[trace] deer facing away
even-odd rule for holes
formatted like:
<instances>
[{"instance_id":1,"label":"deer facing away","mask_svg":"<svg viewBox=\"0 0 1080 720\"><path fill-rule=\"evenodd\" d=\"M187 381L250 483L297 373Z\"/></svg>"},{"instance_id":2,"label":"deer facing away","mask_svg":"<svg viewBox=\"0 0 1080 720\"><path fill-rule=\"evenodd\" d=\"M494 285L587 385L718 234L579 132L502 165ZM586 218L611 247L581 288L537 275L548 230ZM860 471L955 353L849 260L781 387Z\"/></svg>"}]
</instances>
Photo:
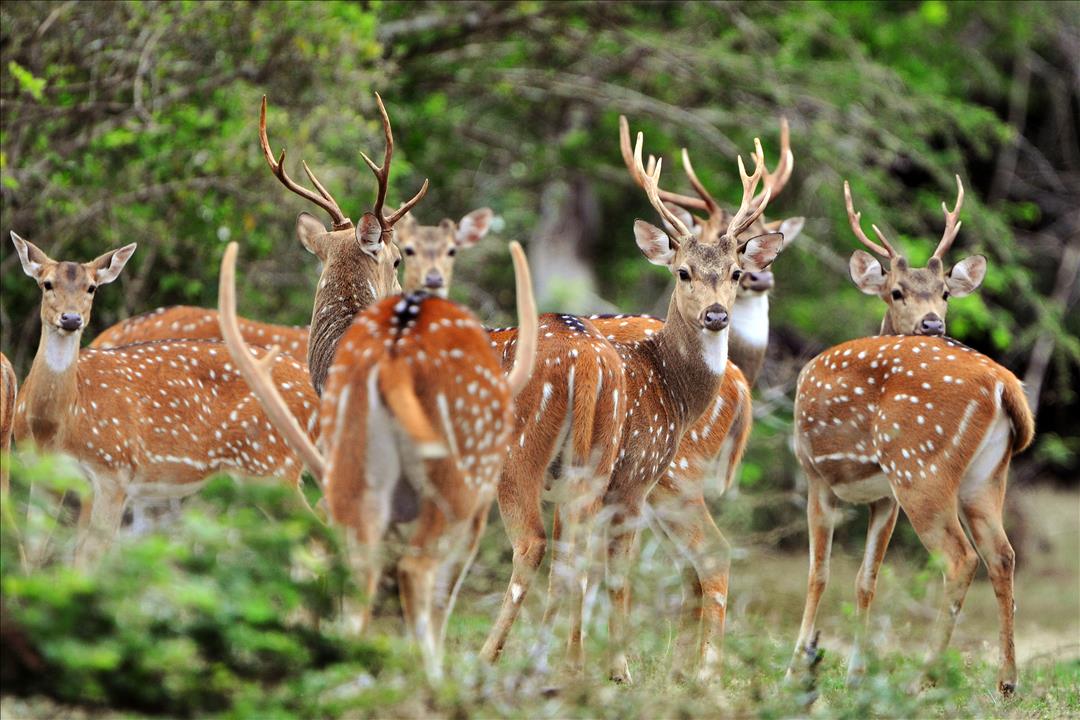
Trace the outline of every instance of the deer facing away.
<instances>
[{"instance_id":1,"label":"deer facing away","mask_svg":"<svg viewBox=\"0 0 1080 720\"><path fill-rule=\"evenodd\" d=\"M863 561L856 579L857 637L849 664L849 682L856 682L865 670L865 642L878 573L901 507L924 545L944 558L944 603L932 631L928 663L946 649L981 554L999 603L1001 656L997 687L1006 696L1014 691L1017 679L1013 633L1013 551L1001 523L1010 457L1031 445L1035 423L1019 381L1011 372L984 356L944 337L946 300L975 290L985 272L985 260L980 255L961 261L946 275L942 259L957 234L963 190L958 177L958 200L952 212L943 205L947 223L943 236L926 268L912 269L875 225L880 246L864 235L845 183L849 219L857 239L892 264L887 274L871 256L857 250L851 261L852 278L862 291L880 295L888 305L881 336L846 342L811 359L799 375L795 405L795 452L807 478L810 567L806 604L792 667L813 636L817 607L826 585L836 505L839 501L870 504L870 519ZM963 530L961 516L969 528L975 549Z\"/></svg>"},{"instance_id":2,"label":"deer facing away","mask_svg":"<svg viewBox=\"0 0 1080 720\"><path fill-rule=\"evenodd\" d=\"M30 371L18 395L14 428L15 441L71 455L89 477L94 492L88 527L80 527L75 562L83 564L95 561L117 530L127 503L183 497L194 492L216 471L233 470L245 475L282 477L298 485L303 467L271 427L220 343L197 341L150 342L112 350L78 348L98 287L114 281L136 248L134 244L105 254L88 263L56 262L35 246L12 233L23 269L42 289L40 344ZM272 371L294 413L311 429L317 407L302 364L280 357Z\"/></svg>"},{"instance_id":3,"label":"deer facing away","mask_svg":"<svg viewBox=\"0 0 1080 720\"><path fill-rule=\"evenodd\" d=\"M220 299L223 334L238 365L284 433L323 479L332 519L346 528L354 568L370 604L378 580L380 542L390 524L418 519L397 567L402 604L407 624L420 647L429 679L440 678L446 622L482 534L512 430L513 398L526 386L535 356L536 318L525 255L516 243L511 246L518 286L518 311L522 329L512 369L505 375L479 322L468 312L442 298L422 292L387 298L358 315L343 337L328 375L320 409L322 452L308 442L262 365L250 359L236 326L233 281L236 245L232 243L223 262ZM395 504L402 495L414 498L413 503Z\"/></svg>"}]
</instances>

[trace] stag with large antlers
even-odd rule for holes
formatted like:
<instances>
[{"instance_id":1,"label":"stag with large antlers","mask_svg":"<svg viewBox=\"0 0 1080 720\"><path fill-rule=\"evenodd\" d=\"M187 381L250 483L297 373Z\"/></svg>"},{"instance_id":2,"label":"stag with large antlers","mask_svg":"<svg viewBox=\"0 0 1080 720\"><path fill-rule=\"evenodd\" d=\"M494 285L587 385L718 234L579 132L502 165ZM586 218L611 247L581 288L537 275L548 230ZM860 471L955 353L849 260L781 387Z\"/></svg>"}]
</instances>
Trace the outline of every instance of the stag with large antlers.
<instances>
[{"instance_id":1,"label":"stag with large antlers","mask_svg":"<svg viewBox=\"0 0 1080 720\"><path fill-rule=\"evenodd\" d=\"M482 327L469 312L448 301L422 292L388 298L359 314L341 339L340 349L328 373L320 410L323 452L310 443L283 401L263 362L254 361L244 345L235 316L234 282L236 245L232 243L223 261L220 292L222 332L241 373L257 392L276 426L323 481L332 518L347 529L354 564L369 608L379 576L379 544L390 524L418 520L397 567L403 611L424 657L426 672L433 681L441 675L446 622L482 534L512 431L513 399L527 386L535 355L537 323L527 265L521 247L512 243L521 328L511 371L505 376Z\"/></svg>"},{"instance_id":2,"label":"stag with large antlers","mask_svg":"<svg viewBox=\"0 0 1080 720\"><path fill-rule=\"evenodd\" d=\"M887 275L869 254L857 250L851 260L851 277L864 292L881 296L889 306L879 337L851 341L827 350L807 364L799 376L795 405L795 451L809 483L807 509L810 544L810 567L806 603L792 667L815 636L816 610L827 583L836 505L840 502L869 503L870 514L865 553L856 581L857 633L849 664L849 683L859 680L865 669L865 645L877 577L901 507L924 545L944 558L945 598L937 623L931 633L930 662L946 649L980 554L985 562L999 603L1002 664L998 676L999 691L1008 696L1015 689L1017 680L1013 632L1013 551L1001 523L1010 457L1031 445L1035 423L1018 378L985 356L943 337L947 299L974 291L981 280L987 263L980 255L965 259L944 274L943 258L957 234L964 189L957 176L958 198L952 212L944 204L945 232L926 268L912 270L879 228L872 226L880 244L865 236L845 182L845 197L851 226L859 241L893 265ZM972 547L959 518L963 517L979 554Z\"/></svg>"},{"instance_id":3,"label":"stag with large antlers","mask_svg":"<svg viewBox=\"0 0 1080 720\"><path fill-rule=\"evenodd\" d=\"M30 371L18 395L13 433L16 442L67 454L77 460L90 479L94 496L87 526L80 525L75 562L85 564L95 560L115 534L128 503L154 502L191 495L212 475L230 469L246 475L282 477L299 487L302 465L274 432L242 378L236 373L224 347L219 342L171 341L142 343L115 350L79 349L79 340L87 324L97 288L115 280L134 251L134 244L107 253L88 263L55 262L37 247L12 233L23 269L42 289L40 345ZM277 358L271 371L292 412L313 432L316 399L303 366L290 358Z\"/></svg>"}]
</instances>

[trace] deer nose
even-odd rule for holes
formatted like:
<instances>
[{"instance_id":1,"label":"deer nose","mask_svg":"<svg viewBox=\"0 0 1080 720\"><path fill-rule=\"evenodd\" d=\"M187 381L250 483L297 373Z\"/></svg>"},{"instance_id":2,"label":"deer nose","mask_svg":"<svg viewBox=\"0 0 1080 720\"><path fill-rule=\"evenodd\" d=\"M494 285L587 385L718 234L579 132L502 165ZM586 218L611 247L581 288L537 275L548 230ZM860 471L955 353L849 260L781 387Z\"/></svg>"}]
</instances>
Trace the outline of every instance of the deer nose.
<instances>
[{"instance_id":1,"label":"deer nose","mask_svg":"<svg viewBox=\"0 0 1080 720\"><path fill-rule=\"evenodd\" d=\"M716 332L724 329L728 326L729 320L729 315L727 310L722 306L718 304L712 304L703 311L701 318L701 322L705 329Z\"/></svg>"},{"instance_id":2,"label":"deer nose","mask_svg":"<svg viewBox=\"0 0 1080 720\"><path fill-rule=\"evenodd\" d=\"M774 277L772 271L764 271L760 272L750 272L746 273L746 288L753 291L766 291L771 290L774 286Z\"/></svg>"},{"instance_id":3,"label":"deer nose","mask_svg":"<svg viewBox=\"0 0 1080 720\"><path fill-rule=\"evenodd\" d=\"M922 319L919 328L919 334L931 336L940 336L945 334L945 324L943 320L935 314L930 314Z\"/></svg>"},{"instance_id":4,"label":"deer nose","mask_svg":"<svg viewBox=\"0 0 1080 720\"><path fill-rule=\"evenodd\" d=\"M70 331L74 331L80 329L82 325L82 318L80 314L76 313L63 313L60 317L60 327L65 330Z\"/></svg>"},{"instance_id":5,"label":"deer nose","mask_svg":"<svg viewBox=\"0 0 1080 720\"><path fill-rule=\"evenodd\" d=\"M441 274L435 271L429 271L426 275L424 281L424 287L428 289L439 289L443 287L444 283L444 279Z\"/></svg>"}]
</instances>

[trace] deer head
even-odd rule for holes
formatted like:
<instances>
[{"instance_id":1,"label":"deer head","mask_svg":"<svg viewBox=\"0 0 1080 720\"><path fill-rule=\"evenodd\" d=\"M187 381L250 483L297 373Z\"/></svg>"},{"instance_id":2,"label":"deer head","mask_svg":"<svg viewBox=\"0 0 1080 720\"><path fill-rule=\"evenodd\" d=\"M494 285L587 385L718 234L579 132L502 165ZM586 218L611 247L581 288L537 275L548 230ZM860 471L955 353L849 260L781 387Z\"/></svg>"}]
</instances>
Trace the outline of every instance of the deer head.
<instances>
[{"instance_id":1,"label":"deer head","mask_svg":"<svg viewBox=\"0 0 1080 720\"><path fill-rule=\"evenodd\" d=\"M651 163L647 171L642 162L643 134L638 133L633 155L633 168L652 205L674 232L670 234L642 220L635 221L635 234L638 246L651 263L668 267L677 280L667 321L669 325L676 315L686 326L699 329L704 333L720 333L728 327L730 310L743 274L765 270L780 250L783 239L779 233L766 233L741 242L737 239L759 219L768 202L770 190L767 186L759 201L755 201L755 190L764 173L764 158L760 143L756 141L754 174L747 175L741 156L738 161L743 187L743 197L737 212L730 218L723 232L711 241L697 235L663 203L659 186L662 159Z\"/></svg>"},{"instance_id":2,"label":"deer head","mask_svg":"<svg viewBox=\"0 0 1080 720\"><path fill-rule=\"evenodd\" d=\"M475 245L486 235L491 226L494 214L490 208L481 208L472 211L463 217L459 223L444 218L437 226L421 226L411 214L404 216L397 229L396 243L405 259L403 289L407 293L423 290L446 298L451 283L457 252Z\"/></svg>"},{"instance_id":3,"label":"deer head","mask_svg":"<svg viewBox=\"0 0 1080 720\"><path fill-rule=\"evenodd\" d=\"M946 273L943 259L960 229L959 213L964 199L964 190L960 177L956 176L958 195L952 212L942 202L946 229L926 268L914 268L894 247L876 225L871 225L881 244L868 239L860 224L861 213L855 211L848 182L844 183L845 201L850 224L857 238L883 260L890 261L887 272L877 258L861 250L854 251L849 263L850 275L857 287L866 294L879 296L888 306L880 334L925 335L940 336L946 333L945 319L949 297L964 297L977 289L985 276L987 261L981 254L962 259Z\"/></svg>"},{"instance_id":4,"label":"deer head","mask_svg":"<svg viewBox=\"0 0 1080 720\"><path fill-rule=\"evenodd\" d=\"M696 175L687 148L682 148L683 168L697 196L690 196L660 189L658 195L670 212L681 220L684 227L688 228L694 236L707 243L716 243L729 227L732 216L715 199ZM781 145L780 158L773 171L761 170L762 190L754 195L750 202L753 208L763 207L780 193L790 179L794 164L794 157L790 147L790 133L787 119L781 119ZM802 230L806 218L796 217L767 223L759 213L754 221L737 238L742 246L751 238L770 233L779 233L783 235L781 250L789 245ZM737 292L739 297L766 293L774 287L774 278L771 270L745 271L741 276ZM631 149L628 123L624 117L620 117L620 147L624 161L631 175L641 185L643 177L635 166ZM670 232L678 231L664 218L665 228ZM695 216L691 210L704 213L704 217ZM649 166L656 161L650 156Z\"/></svg>"},{"instance_id":5,"label":"deer head","mask_svg":"<svg viewBox=\"0 0 1080 720\"><path fill-rule=\"evenodd\" d=\"M285 149L276 160L270 149L266 128L266 97L262 102L260 118L260 144L271 171L286 188L317 205L329 214L332 222L329 231L318 219L305 212L297 217L297 235L303 246L322 260L323 267L315 298L308 352L308 363L314 387L319 393L338 341L356 313L382 298L400 292L396 271L401 255L393 242L394 227L426 194L428 183L426 179L417 194L390 215L383 215L394 143L390 121L380 96L376 92L376 102L381 115L386 145L383 164L379 167L366 154L360 154L377 179L377 197L372 211L364 213L355 226L304 162L303 169L317 192L306 189L292 180L285 171Z\"/></svg>"},{"instance_id":6,"label":"deer head","mask_svg":"<svg viewBox=\"0 0 1080 720\"><path fill-rule=\"evenodd\" d=\"M89 322L94 298L97 287L114 281L137 248L134 243L106 253L87 263L61 262L54 261L35 245L11 231L11 238L15 246L24 272L38 283L43 295L40 310L43 333L76 338L75 344Z\"/></svg>"}]
</instances>

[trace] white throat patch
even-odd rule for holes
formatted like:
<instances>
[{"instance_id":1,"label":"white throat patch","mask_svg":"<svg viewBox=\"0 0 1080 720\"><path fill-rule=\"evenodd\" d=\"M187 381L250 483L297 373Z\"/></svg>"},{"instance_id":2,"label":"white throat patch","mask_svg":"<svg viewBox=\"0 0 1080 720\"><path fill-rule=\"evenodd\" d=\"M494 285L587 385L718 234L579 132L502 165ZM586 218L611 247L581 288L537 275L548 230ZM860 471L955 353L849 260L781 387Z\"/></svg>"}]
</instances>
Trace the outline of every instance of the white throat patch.
<instances>
[{"instance_id":1,"label":"white throat patch","mask_svg":"<svg viewBox=\"0 0 1080 720\"><path fill-rule=\"evenodd\" d=\"M732 325L735 334L739 340L756 348L761 348L767 345L769 337L769 320L768 315L769 305L768 294L763 292L750 295L737 296L732 312Z\"/></svg>"},{"instance_id":2,"label":"white throat patch","mask_svg":"<svg viewBox=\"0 0 1080 720\"><path fill-rule=\"evenodd\" d=\"M728 354L728 339L730 327L718 332L714 332L706 330L700 330L703 347L703 356L706 363L712 372L717 375L723 375L726 369Z\"/></svg>"},{"instance_id":3,"label":"white throat patch","mask_svg":"<svg viewBox=\"0 0 1080 720\"><path fill-rule=\"evenodd\" d=\"M61 332L46 328L45 358L47 366L54 372L59 373L66 371L77 358L80 341L80 334Z\"/></svg>"}]
</instances>

